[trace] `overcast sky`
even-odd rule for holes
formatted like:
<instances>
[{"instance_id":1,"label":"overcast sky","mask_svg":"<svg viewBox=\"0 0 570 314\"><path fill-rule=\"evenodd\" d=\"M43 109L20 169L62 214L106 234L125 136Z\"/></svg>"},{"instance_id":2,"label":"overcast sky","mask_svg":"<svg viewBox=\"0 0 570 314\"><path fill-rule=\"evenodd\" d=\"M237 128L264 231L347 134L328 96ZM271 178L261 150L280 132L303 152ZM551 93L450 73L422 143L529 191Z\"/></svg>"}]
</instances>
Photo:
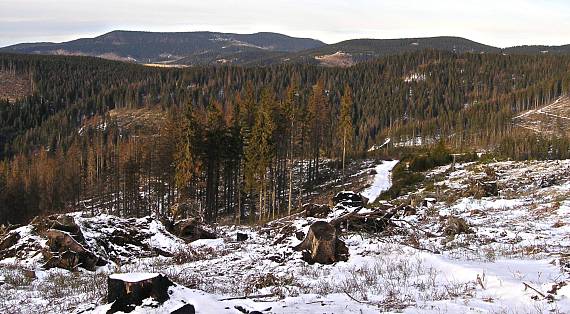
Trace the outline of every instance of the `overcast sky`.
<instances>
[{"instance_id":1,"label":"overcast sky","mask_svg":"<svg viewBox=\"0 0 570 314\"><path fill-rule=\"evenodd\" d=\"M0 46L24 42L52 41L59 42L84 37L93 37L112 30L179 31L193 31L202 30L244 33L263 31L278 32L293 36L314 38L330 43L356 38L393 38L449 35L465 37L483 43L501 47L525 44L544 44L555 45L570 44L570 0L444 0L437 1L421 0L330 0L326 1L306 0L186 0L182 1L164 0L102 0L94 1L72 0L0 0Z\"/></svg>"}]
</instances>

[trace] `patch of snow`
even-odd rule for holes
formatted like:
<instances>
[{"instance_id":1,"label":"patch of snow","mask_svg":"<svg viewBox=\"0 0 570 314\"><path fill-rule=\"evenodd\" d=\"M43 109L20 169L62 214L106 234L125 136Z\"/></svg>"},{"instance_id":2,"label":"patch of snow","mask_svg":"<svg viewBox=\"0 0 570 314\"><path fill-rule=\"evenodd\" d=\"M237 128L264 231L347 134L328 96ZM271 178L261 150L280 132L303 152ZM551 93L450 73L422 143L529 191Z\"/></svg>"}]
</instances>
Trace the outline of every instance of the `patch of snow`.
<instances>
[{"instance_id":1,"label":"patch of snow","mask_svg":"<svg viewBox=\"0 0 570 314\"><path fill-rule=\"evenodd\" d=\"M361 194L368 199L369 203L373 203L380 195L383 192L388 190L392 186L391 171L399 161L397 160L390 161L384 161L378 165L374 168L376 172L372 185L364 190Z\"/></svg>"},{"instance_id":2,"label":"patch of snow","mask_svg":"<svg viewBox=\"0 0 570 314\"><path fill-rule=\"evenodd\" d=\"M373 145L370 149L369 147L368 152L376 151L376 150L380 149L389 143L390 143L391 139L389 138L388 138L380 145Z\"/></svg>"},{"instance_id":3,"label":"patch of snow","mask_svg":"<svg viewBox=\"0 0 570 314\"><path fill-rule=\"evenodd\" d=\"M118 274L113 274L108 277L111 279L120 280L122 281L134 283L132 282L138 282L154 278L160 275L161 274L155 273L116 273Z\"/></svg>"},{"instance_id":4,"label":"patch of snow","mask_svg":"<svg viewBox=\"0 0 570 314\"><path fill-rule=\"evenodd\" d=\"M219 238L217 239L200 239L192 242L191 245L193 247L203 247L216 248L220 248L224 246L224 239Z\"/></svg>"}]
</instances>

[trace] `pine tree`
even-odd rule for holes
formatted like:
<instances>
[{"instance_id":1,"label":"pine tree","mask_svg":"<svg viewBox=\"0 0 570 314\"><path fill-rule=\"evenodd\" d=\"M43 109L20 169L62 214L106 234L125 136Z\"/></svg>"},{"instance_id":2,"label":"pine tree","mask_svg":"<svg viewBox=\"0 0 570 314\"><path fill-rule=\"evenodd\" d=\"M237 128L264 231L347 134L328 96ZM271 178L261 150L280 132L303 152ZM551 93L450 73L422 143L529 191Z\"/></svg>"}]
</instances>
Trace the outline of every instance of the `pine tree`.
<instances>
[{"instance_id":1,"label":"pine tree","mask_svg":"<svg viewBox=\"0 0 570 314\"><path fill-rule=\"evenodd\" d=\"M260 219L262 219L264 214L269 214L266 207L267 187L267 171L273 157L274 152L273 141L273 133L276 127L273 118L273 112L275 105L274 95L268 87L262 91L260 103L256 116L255 123L251 132L250 144L246 148L245 156L246 160L246 165L245 169L246 175L246 187L250 189L254 188L258 188Z\"/></svg>"},{"instance_id":2,"label":"pine tree","mask_svg":"<svg viewBox=\"0 0 570 314\"><path fill-rule=\"evenodd\" d=\"M182 194L180 196L183 198L190 196L188 189L191 181L201 168L201 163L196 152L196 128L197 124L193 112L192 104L188 104L185 109L183 116L180 116L177 111L172 114L170 123L174 133L174 137L178 142L174 151L175 175L175 184Z\"/></svg>"},{"instance_id":3,"label":"pine tree","mask_svg":"<svg viewBox=\"0 0 570 314\"><path fill-rule=\"evenodd\" d=\"M353 135L352 116L352 109L353 105L352 100L352 92L349 86L345 85L344 93L341 99L339 120L338 129L339 135L341 139L342 149L342 173L343 179L345 176L345 166L347 147L352 140Z\"/></svg>"}]
</instances>

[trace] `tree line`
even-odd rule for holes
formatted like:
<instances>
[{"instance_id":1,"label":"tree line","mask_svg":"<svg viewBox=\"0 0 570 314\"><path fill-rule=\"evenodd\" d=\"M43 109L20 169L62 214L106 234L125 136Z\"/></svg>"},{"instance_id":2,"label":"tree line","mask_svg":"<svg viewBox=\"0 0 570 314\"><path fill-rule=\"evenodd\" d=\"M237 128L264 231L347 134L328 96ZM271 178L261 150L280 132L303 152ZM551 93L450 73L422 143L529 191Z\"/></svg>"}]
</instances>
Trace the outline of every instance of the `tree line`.
<instances>
[{"instance_id":1,"label":"tree line","mask_svg":"<svg viewBox=\"0 0 570 314\"><path fill-rule=\"evenodd\" d=\"M550 141L547 149L538 149L524 137L516 136L511 120L515 113L542 105L570 90L570 56L519 56L464 54L427 51L388 57L347 68L330 68L299 64L244 68L233 66L160 69L84 57L33 56L0 54L0 71L9 71L30 79L33 93L14 102L0 101L0 222L23 222L38 214L75 209L110 212L122 216L164 215L173 209L179 216L195 210L208 222L230 217L240 221L268 219L295 210L308 193L322 181L323 159L339 159L338 176L343 175L347 156L364 153L370 146L389 137L396 143L418 138L442 141L457 151L478 147L498 147L506 154L529 159L549 151L551 156L566 156L568 148L563 140ZM142 108L161 113L166 122L151 133L131 129L118 123L111 114L119 110L136 110ZM526 147L537 154L525 154Z\"/></svg>"}]
</instances>

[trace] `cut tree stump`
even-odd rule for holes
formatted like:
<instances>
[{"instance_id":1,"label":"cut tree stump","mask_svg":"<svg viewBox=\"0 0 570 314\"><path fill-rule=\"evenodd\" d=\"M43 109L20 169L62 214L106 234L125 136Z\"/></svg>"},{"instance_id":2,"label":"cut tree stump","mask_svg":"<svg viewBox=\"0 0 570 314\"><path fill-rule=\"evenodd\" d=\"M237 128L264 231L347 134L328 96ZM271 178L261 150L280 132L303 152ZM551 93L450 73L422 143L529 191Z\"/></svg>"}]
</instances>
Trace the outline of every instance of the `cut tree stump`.
<instances>
[{"instance_id":1,"label":"cut tree stump","mask_svg":"<svg viewBox=\"0 0 570 314\"><path fill-rule=\"evenodd\" d=\"M190 304L186 304L181 307L171 312L170 314L194 314L196 313L195 308L193 305Z\"/></svg>"},{"instance_id":2,"label":"cut tree stump","mask_svg":"<svg viewBox=\"0 0 570 314\"><path fill-rule=\"evenodd\" d=\"M168 288L174 284L165 276L155 273L125 273L123 274L113 274L108 277L108 290L107 299L108 303L113 303L111 307L107 313L125 312L126 313L133 311L136 307L142 304L145 299L151 298L160 303L163 303L169 299Z\"/></svg>"},{"instance_id":3,"label":"cut tree stump","mask_svg":"<svg viewBox=\"0 0 570 314\"><path fill-rule=\"evenodd\" d=\"M317 221L310 226L308 233L304 240L294 248L294 250L303 252L303 259L309 263L331 264L340 261L346 261L348 258L348 250L344 242L338 239L337 231L330 223L323 221Z\"/></svg>"}]
</instances>

